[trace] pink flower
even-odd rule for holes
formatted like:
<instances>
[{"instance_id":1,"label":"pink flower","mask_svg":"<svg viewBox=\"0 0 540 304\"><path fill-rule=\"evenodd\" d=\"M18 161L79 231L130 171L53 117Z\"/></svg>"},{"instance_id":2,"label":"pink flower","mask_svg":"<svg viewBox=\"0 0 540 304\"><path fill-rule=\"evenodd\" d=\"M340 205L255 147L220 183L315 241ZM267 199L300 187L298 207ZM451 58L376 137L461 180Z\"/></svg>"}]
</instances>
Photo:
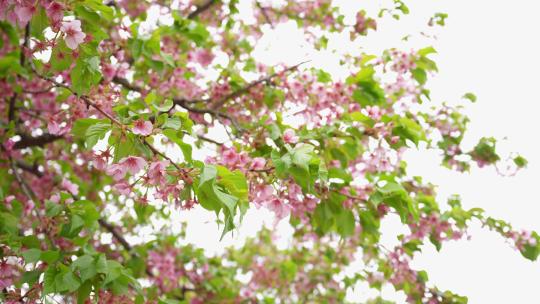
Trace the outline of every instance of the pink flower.
<instances>
[{"instance_id":1,"label":"pink flower","mask_svg":"<svg viewBox=\"0 0 540 304\"><path fill-rule=\"evenodd\" d=\"M278 220L280 220L287 216L290 212L290 207L277 198L273 198L270 202L267 203L266 207L271 210L275 212L277 221Z\"/></svg>"},{"instance_id":2,"label":"pink flower","mask_svg":"<svg viewBox=\"0 0 540 304\"><path fill-rule=\"evenodd\" d=\"M252 193L252 202L259 208L263 205L271 201L275 196L273 195L274 189L271 185L260 185L255 187L254 191L250 193Z\"/></svg>"},{"instance_id":3,"label":"pink flower","mask_svg":"<svg viewBox=\"0 0 540 304\"><path fill-rule=\"evenodd\" d=\"M252 170L260 170L264 169L265 163L266 165L266 161L264 158L260 157L257 157L252 160L251 167Z\"/></svg>"},{"instance_id":4,"label":"pink flower","mask_svg":"<svg viewBox=\"0 0 540 304\"><path fill-rule=\"evenodd\" d=\"M64 6L61 4L57 2L52 2L48 5L46 9L46 13L47 15L52 21L54 23L61 21L64 15Z\"/></svg>"},{"instance_id":5,"label":"pink flower","mask_svg":"<svg viewBox=\"0 0 540 304\"><path fill-rule=\"evenodd\" d=\"M109 175L113 177L113 179L117 181L123 178L127 172L127 169L123 166L119 164L111 164L106 170L107 175Z\"/></svg>"},{"instance_id":6,"label":"pink flower","mask_svg":"<svg viewBox=\"0 0 540 304\"><path fill-rule=\"evenodd\" d=\"M377 106L367 106L366 109L367 115L374 120L378 120L381 118L382 114L382 113L381 109Z\"/></svg>"},{"instance_id":7,"label":"pink flower","mask_svg":"<svg viewBox=\"0 0 540 304\"><path fill-rule=\"evenodd\" d=\"M153 126L151 122L149 121L145 121L141 119L134 122L133 133L145 136L147 136L151 134L153 130Z\"/></svg>"},{"instance_id":8,"label":"pink flower","mask_svg":"<svg viewBox=\"0 0 540 304\"><path fill-rule=\"evenodd\" d=\"M227 149L224 151L222 153L223 162L228 165L231 165L229 166L235 165L239 158L239 157L234 148L230 148L232 149Z\"/></svg>"},{"instance_id":9,"label":"pink flower","mask_svg":"<svg viewBox=\"0 0 540 304\"><path fill-rule=\"evenodd\" d=\"M113 65L104 63L101 66L101 70L104 78L105 80L110 81L113 79L116 74L116 70Z\"/></svg>"},{"instance_id":10,"label":"pink flower","mask_svg":"<svg viewBox=\"0 0 540 304\"><path fill-rule=\"evenodd\" d=\"M294 144L298 142L299 138L300 137L296 136L295 131L291 129L287 129L283 134L283 139L285 143Z\"/></svg>"},{"instance_id":11,"label":"pink flower","mask_svg":"<svg viewBox=\"0 0 540 304\"><path fill-rule=\"evenodd\" d=\"M79 186L64 178L62 181L61 185L62 187L73 195L78 195L79 191Z\"/></svg>"},{"instance_id":12,"label":"pink flower","mask_svg":"<svg viewBox=\"0 0 540 304\"><path fill-rule=\"evenodd\" d=\"M20 27L25 27L32 18L32 15L36 12L36 8L33 6L19 6L15 8L15 13L19 22Z\"/></svg>"},{"instance_id":13,"label":"pink flower","mask_svg":"<svg viewBox=\"0 0 540 304\"><path fill-rule=\"evenodd\" d=\"M59 203L60 201L60 197L58 193L56 193L52 195L51 196L49 199L51 202L55 203Z\"/></svg>"},{"instance_id":14,"label":"pink flower","mask_svg":"<svg viewBox=\"0 0 540 304\"><path fill-rule=\"evenodd\" d=\"M133 175L137 173L145 167L147 163L146 162L143 158L135 156L128 156L119 161L119 165L123 166L126 171Z\"/></svg>"},{"instance_id":15,"label":"pink flower","mask_svg":"<svg viewBox=\"0 0 540 304\"><path fill-rule=\"evenodd\" d=\"M131 193L131 189L130 185L126 182L124 181L120 181L122 182L117 183L114 185L114 189L120 194L124 195L128 195Z\"/></svg>"},{"instance_id":16,"label":"pink flower","mask_svg":"<svg viewBox=\"0 0 540 304\"><path fill-rule=\"evenodd\" d=\"M165 175L166 177L165 171L167 167L170 163L167 159L163 161L157 161L150 164L148 171L149 183L152 185L162 185L166 183L166 180Z\"/></svg>"},{"instance_id":17,"label":"pink flower","mask_svg":"<svg viewBox=\"0 0 540 304\"><path fill-rule=\"evenodd\" d=\"M196 51L195 50L194 57L195 61L196 61L203 66L207 66L213 62L214 56L209 50L204 49L200 49Z\"/></svg>"},{"instance_id":18,"label":"pink flower","mask_svg":"<svg viewBox=\"0 0 540 304\"><path fill-rule=\"evenodd\" d=\"M48 127L48 132L53 135L63 135L67 133L71 129L71 125L69 124L66 125L62 127L58 117L51 116L48 120L47 129Z\"/></svg>"},{"instance_id":19,"label":"pink flower","mask_svg":"<svg viewBox=\"0 0 540 304\"><path fill-rule=\"evenodd\" d=\"M81 29L81 22L78 20L74 20L72 21L62 22L61 30L65 33L64 41L65 39L66 44L69 48L73 50L77 48L79 44L83 42L86 35Z\"/></svg>"}]
</instances>

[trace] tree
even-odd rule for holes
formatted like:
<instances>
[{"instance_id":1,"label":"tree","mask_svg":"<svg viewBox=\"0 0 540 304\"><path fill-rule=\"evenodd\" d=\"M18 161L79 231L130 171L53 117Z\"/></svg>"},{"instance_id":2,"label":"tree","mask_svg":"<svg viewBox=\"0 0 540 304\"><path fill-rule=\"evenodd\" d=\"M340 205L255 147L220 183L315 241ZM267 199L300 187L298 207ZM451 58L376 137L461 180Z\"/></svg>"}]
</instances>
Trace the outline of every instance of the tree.
<instances>
[{"instance_id":1,"label":"tree","mask_svg":"<svg viewBox=\"0 0 540 304\"><path fill-rule=\"evenodd\" d=\"M332 34L347 34L354 41L376 30L378 18L397 18L410 12L401 0L372 17L358 7L355 20L349 21L330 0L288 1L279 5L249 0L255 23L243 22L238 0L174 1L20 1L0 1L0 78L2 105L1 119L0 264L0 299L6 303L259 303L344 303L346 291L365 280L374 289L388 284L405 293L410 303L466 303L468 298L438 289L429 282L427 272L412 269L408 263L429 241L439 250L445 241L461 239L474 220L509 240L526 259L536 260L540 252L540 237L536 232L518 231L505 221L489 217L480 209L463 209L458 195L445 202L438 202L433 184L408 175L401 153L421 145L440 152L442 164L452 170L467 171L471 165L500 167L504 162L496 151L496 139L483 137L470 152L461 145L468 121L459 107L431 100L427 81L437 70L432 46L410 51L391 49L377 55L351 52L340 61L351 73L344 81L336 80L326 71L301 64L290 66L264 66L251 55L264 27L271 28L293 19L317 49L325 49ZM295 232L290 249L279 249L273 241L276 231L266 228L239 249L231 248L222 256L211 257L192 245L180 245L186 231L171 229L171 214L201 207L216 215L222 237L239 229L249 207L273 210L277 221L289 221ZM381 219L396 214L410 233L396 236L401 245L387 249L379 243ZM349 276L343 272L360 255L366 267ZM520 155L509 158L511 174L528 164ZM154 227L151 242L137 241L137 235ZM429 22L430 26L443 25L447 14L436 14ZM225 131L229 139L224 143L214 139L215 130ZM468 92L463 98L475 103L476 97ZM369 303L389 303L379 298ZM151 15L159 17L153 25Z\"/></svg>"}]
</instances>

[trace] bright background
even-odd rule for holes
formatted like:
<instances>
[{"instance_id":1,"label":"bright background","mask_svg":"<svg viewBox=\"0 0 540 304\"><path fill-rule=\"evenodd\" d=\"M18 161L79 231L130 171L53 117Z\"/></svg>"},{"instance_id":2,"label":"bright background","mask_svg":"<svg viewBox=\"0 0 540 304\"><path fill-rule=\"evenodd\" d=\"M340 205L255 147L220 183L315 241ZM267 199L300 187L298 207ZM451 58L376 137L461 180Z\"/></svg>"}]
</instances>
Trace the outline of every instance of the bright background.
<instances>
[{"instance_id":1,"label":"bright background","mask_svg":"<svg viewBox=\"0 0 540 304\"><path fill-rule=\"evenodd\" d=\"M461 194L465 208L481 207L491 216L507 220L519 229L540 230L539 212L540 148L538 135L540 106L537 92L540 68L539 17L540 1L530 0L480 0L470 1L460 0L444 1L406 0L412 14L397 22L389 18L379 24L378 32L360 40L359 45L365 51L375 54L386 48L397 47L405 50L424 47L431 44L439 51L435 58L440 73L428 83L433 100L455 102L465 93L472 92L478 96L478 103L468 103L466 111L471 120L465 142L465 147L471 147L483 136L493 136L500 140L498 150L503 158L511 152L518 152L529 160L529 167L514 177L500 177L493 168L483 169L473 168L470 173L461 174L440 167L436 153L425 151L415 151L406 155L410 175L419 175L438 186L439 200L444 202L449 194ZM445 244L438 254L430 244L424 247L423 254L414 260L413 267L429 272L431 282L443 290L447 289L469 297L469 303L540 303L540 263L533 263L525 259L498 235L478 226L470 228L471 241L462 240ZM291 65L308 59L312 60L307 66L323 67L339 78L347 72L338 67L337 57L329 52L316 52L302 43L303 37L293 24L283 24L272 30L267 26L256 52L257 59L269 64L285 63ZM272 214L264 210L250 210L238 233L219 242L219 234L212 214L198 209L178 215L177 221L188 220L187 241L197 244L212 253L219 253L226 246L241 244L246 236L253 236L263 223L272 226ZM369 15L375 15L382 1L340 0L344 10L353 12L357 6L367 8ZM387 244L395 243L395 237L401 230L396 219L390 218L383 225L383 240ZM445 28L435 29L427 27L427 21L436 12L449 13ZM337 37L330 42L330 49L349 52L357 46ZM365 286L361 286L349 295L352 301L366 300L377 293L367 292ZM390 288L383 291L383 296L401 303L405 299ZM290 230L285 219L277 228L285 236ZM419 33L426 30L431 34L436 33L436 40L423 38ZM411 41L404 43L400 38L412 33ZM241 12L248 17L250 8L242 5ZM279 242L280 246L288 246L286 237Z\"/></svg>"}]
</instances>

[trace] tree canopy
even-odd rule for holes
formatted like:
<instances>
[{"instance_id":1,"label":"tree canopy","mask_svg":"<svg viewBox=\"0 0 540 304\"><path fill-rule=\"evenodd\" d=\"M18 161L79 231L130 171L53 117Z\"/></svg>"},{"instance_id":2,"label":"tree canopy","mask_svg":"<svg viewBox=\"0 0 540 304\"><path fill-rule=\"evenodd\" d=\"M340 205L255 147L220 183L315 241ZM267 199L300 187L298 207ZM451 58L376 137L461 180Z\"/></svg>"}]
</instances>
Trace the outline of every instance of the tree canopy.
<instances>
[{"instance_id":1,"label":"tree canopy","mask_svg":"<svg viewBox=\"0 0 540 304\"><path fill-rule=\"evenodd\" d=\"M376 32L378 20L389 18L399 19L410 13L405 1L395 0L371 17L359 2L356 12L345 12L330 0L277 1L219 0L140 1L118 0L0 0L0 136L0 302L14 303L342 303L360 281L377 290L388 284L406 295L408 303L467 303L467 297L437 288L425 271L411 268L410 261L426 246L442 247L445 242L464 239L471 223L477 222L506 239L525 258L535 261L540 253L540 236L535 232L517 230L504 220L492 218L479 208L465 209L458 194L445 202L438 201L435 186L420 177L408 175L403 153L420 146L439 152L442 166L465 173L473 166L494 166L510 176L528 164L521 155L500 156L496 150L496 139L487 134L469 151L462 144L469 120L460 106L430 99L429 81L437 72L434 47L406 50L391 48L377 55L352 48L339 57L340 65L350 73L345 79L335 79L329 72L300 61L294 65L265 66L253 53L265 30L293 21L314 49L326 50L335 35L345 35L354 42ZM175 213L189 213L197 207L215 215L220 238L251 227L241 225L249 208L266 208L274 214L276 223L288 221L294 232L289 248L280 248L274 241L279 231L268 226L238 248L230 248L217 257L183 241L187 232L171 219ZM395 235L400 245L387 249L380 241L382 219L396 215L408 233ZM439 12L426 22L426 26L444 26L447 15ZM464 92L463 103L476 102L476 95ZM139 235L151 231L152 241L142 241ZM367 303L390 303L380 297ZM216 133L225 133L226 141L215 138ZM352 267L359 260L363 267Z\"/></svg>"}]
</instances>

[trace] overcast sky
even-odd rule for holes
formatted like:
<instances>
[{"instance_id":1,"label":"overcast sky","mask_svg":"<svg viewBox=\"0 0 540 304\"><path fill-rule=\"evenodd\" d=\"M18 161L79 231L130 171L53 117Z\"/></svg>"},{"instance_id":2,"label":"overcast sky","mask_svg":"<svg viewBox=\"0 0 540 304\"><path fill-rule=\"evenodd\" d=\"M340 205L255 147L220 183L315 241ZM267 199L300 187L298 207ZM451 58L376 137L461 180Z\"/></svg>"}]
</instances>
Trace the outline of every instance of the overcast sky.
<instances>
[{"instance_id":1,"label":"overcast sky","mask_svg":"<svg viewBox=\"0 0 540 304\"><path fill-rule=\"evenodd\" d=\"M444 12L449 14L446 27L437 31L437 40L432 43L439 52L436 58L440 72L429 84L434 100L453 102L467 92L474 92L478 98L478 103L468 105L467 112L472 120L464 143L470 147L482 136L493 136L499 139L508 138L499 144L501 154L518 152L529 160L529 167L512 178L498 176L493 169L473 169L470 174L456 173L438 166L439 160L435 154L424 151L408 153L409 174L425 176L425 180L438 185L439 198L443 199L454 192L462 195L464 207L481 207L491 216L510 221L517 228L540 230L538 216L540 209L538 194L540 177L539 113L540 107L537 91L539 87L540 55L540 1L530 0L474 0L447 0L443 1L407 0L412 13L399 22L390 21L379 23L379 33L361 40L367 50L376 51L401 45L400 38L408 34L418 35L419 31L425 30L427 21L434 12ZM446 243L440 253L436 253L432 246L425 246L424 254L416 258L413 264L416 268L427 270L433 284L469 297L469 303L540 303L540 263L532 263L525 259L499 236L477 226L471 230L472 240ZM294 64L310 58L312 65L329 69L338 74L337 59L329 53L317 54L300 46L301 35L286 25L263 37L257 53L260 59L269 64L283 63ZM260 221L271 223L271 216L267 211L251 212L253 216L247 216L240 231L240 237L229 238L218 244L219 237L212 214L198 210L179 216L190 219L188 239L212 252L217 252L225 246L240 243L244 237L255 233L254 227L260 227ZM375 15L378 1L340 0L345 7L365 3ZM389 219L384 240L392 243L395 234L393 220ZM350 295L352 299L365 299L367 295L360 289ZM411 39L414 47L426 47L426 39ZM385 290L384 295L401 302L403 298ZM288 230L284 222L280 229Z\"/></svg>"}]
</instances>

